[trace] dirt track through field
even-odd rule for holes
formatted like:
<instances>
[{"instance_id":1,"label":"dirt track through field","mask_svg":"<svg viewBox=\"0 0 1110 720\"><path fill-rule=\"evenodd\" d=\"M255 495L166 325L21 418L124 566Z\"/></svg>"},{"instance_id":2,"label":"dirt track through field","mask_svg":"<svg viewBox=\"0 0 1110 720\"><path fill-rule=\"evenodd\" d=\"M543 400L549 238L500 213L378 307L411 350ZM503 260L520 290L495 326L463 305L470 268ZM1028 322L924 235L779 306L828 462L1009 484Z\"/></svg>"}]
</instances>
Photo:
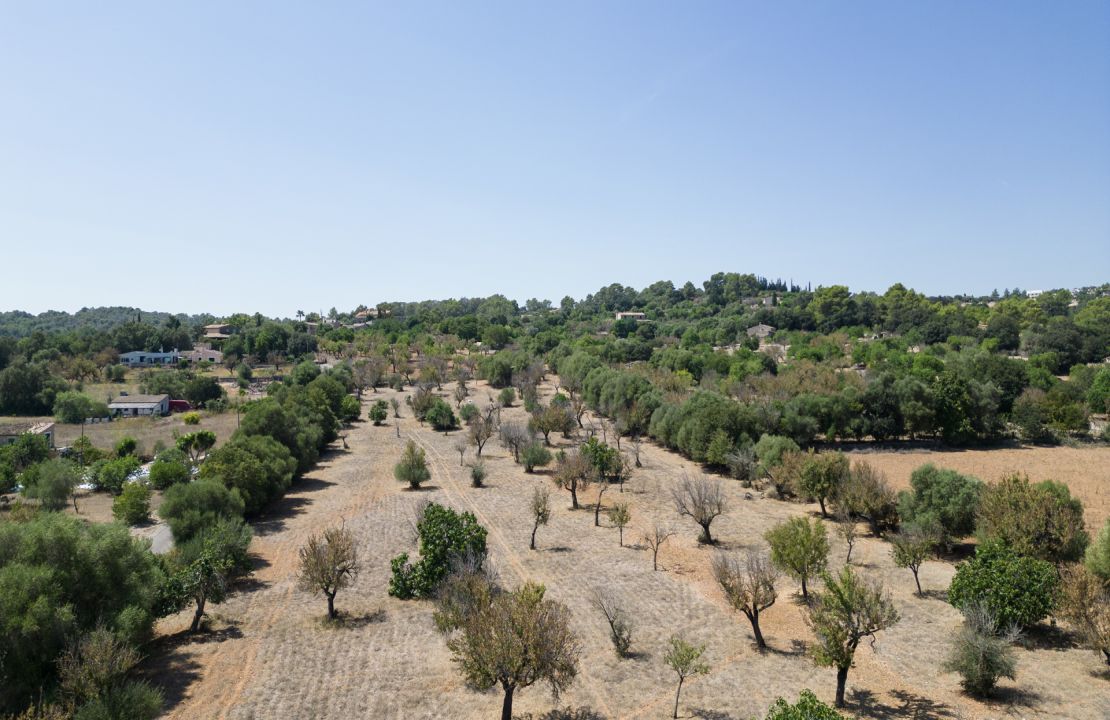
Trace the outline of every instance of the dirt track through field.
<instances>
[{"instance_id":1,"label":"dirt track through field","mask_svg":"<svg viewBox=\"0 0 1110 720\"><path fill-rule=\"evenodd\" d=\"M676 480L701 469L677 455L644 443L644 467L635 471L623 494L615 487L604 494L604 506L627 501L634 517L621 548L602 514L602 527L593 527L594 487L580 493L581 512L568 511L569 495L553 486L547 471L527 475L494 440L486 447L487 487L474 489L453 448L458 432L446 436L419 425L404 408L405 418L380 427L360 423L348 432L349 451L335 450L288 494L276 513L255 525L256 575L223 605L212 607L212 631L194 639L183 634L189 612L161 622L162 641L151 650L146 674L167 689L169 718L239 720L330 718L490 718L500 711L500 693L477 693L465 687L432 620L429 602L395 600L387 595L390 557L415 550L415 512L428 499L471 512L489 532L489 563L508 587L529 579L546 584L549 596L567 605L583 650L579 675L558 704L588 707L610 719L670 717L675 677L661 662L668 636L676 632L705 645L711 672L686 683L681 708L686 717L761 718L778 695L794 698L806 686L830 701L835 672L814 666L804 653L812 638L793 582L784 579L776 604L763 614L761 623L771 651L756 653L745 617L729 608L711 576L708 564L714 552L739 552L763 546L762 533L785 518L816 513L816 506L770 501L725 480L731 510L712 525L721 545L716 551L697 545L695 523L675 515L669 493ZM892 566L887 543L866 536L858 541L852 564L890 589L903 621L860 648L848 681L853 710L862 718L1070 718L1092 720L1110 717L1110 679L1099 675L1097 658L1061 634L1038 634L1028 649L1019 649L1018 682L1004 684L1003 703L981 704L961 695L956 676L939 671L949 638L960 624L959 614L942 600L954 567L931 560L920 571L926 597L915 597L910 573ZM310 535L342 522L355 534L365 568L353 587L340 593L335 604L349 619L337 629L321 624L326 601L297 589L298 549ZM633 657L620 661L612 651L605 622L589 602L593 588L606 588L634 618ZM425 450L433 477L425 490L410 493L392 478L392 467L409 437ZM536 552L527 549L532 522L527 509L533 487L541 483L550 488L553 513L548 525L539 527ZM659 520L677 531L659 552L660 572L652 572L650 552L638 544L640 532ZM540 714L554 706L547 690L538 685L516 693L516 712ZM832 534L831 570L843 564L844 545ZM522 408L505 410L506 419L523 419Z\"/></svg>"}]
</instances>

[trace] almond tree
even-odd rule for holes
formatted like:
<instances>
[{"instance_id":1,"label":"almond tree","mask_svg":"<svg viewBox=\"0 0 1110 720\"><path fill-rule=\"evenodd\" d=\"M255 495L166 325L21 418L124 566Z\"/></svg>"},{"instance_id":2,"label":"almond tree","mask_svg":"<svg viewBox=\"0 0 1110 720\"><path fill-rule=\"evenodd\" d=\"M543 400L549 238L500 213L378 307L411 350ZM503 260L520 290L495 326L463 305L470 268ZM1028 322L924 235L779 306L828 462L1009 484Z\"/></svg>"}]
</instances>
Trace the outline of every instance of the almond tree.
<instances>
[{"instance_id":1,"label":"almond tree","mask_svg":"<svg viewBox=\"0 0 1110 720\"><path fill-rule=\"evenodd\" d=\"M631 513L626 503L618 503L608 511L607 515L609 520L614 526L618 527L619 533L619 545L623 548L623 531L631 519Z\"/></svg>"},{"instance_id":2,"label":"almond tree","mask_svg":"<svg viewBox=\"0 0 1110 720\"><path fill-rule=\"evenodd\" d=\"M803 599L808 599L807 581L822 572L826 568L829 549L825 528L821 521L812 522L806 517L796 517L777 525L764 535L771 547L771 559L776 566L800 582Z\"/></svg>"},{"instance_id":3,"label":"almond tree","mask_svg":"<svg viewBox=\"0 0 1110 720\"><path fill-rule=\"evenodd\" d=\"M338 617L334 605L334 599L339 590L349 586L361 570L353 535L349 530L341 527L324 530L323 537L312 535L299 552L301 567L299 586L305 591L324 594L327 599L329 620Z\"/></svg>"},{"instance_id":4,"label":"almond tree","mask_svg":"<svg viewBox=\"0 0 1110 720\"><path fill-rule=\"evenodd\" d=\"M678 682L672 718L677 718L681 690L686 678L695 675L709 673L709 665L700 660L706 645L695 646L679 636L672 636L669 640L670 647L664 656L664 662L678 675Z\"/></svg>"},{"instance_id":5,"label":"almond tree","mask_svg":"<svg viewBox=\"0 0 1110 720\"><path fill-rule=\"evenodd\" d=\"M767 646L762 634L759 623L759 616L761 612L773 606L777 598L775 583L778 577L778 571L770 561L766 554L750 551L742 565L735 556L722 554L714 558L712 566L714 576L720 585L730 605L743 613L749 620L759 650L764 651Z\"/></svg>"},{"instance_id":6,"label":"almond tree","mask_svg":"<svg viewBox=\"0 0 1110 720\"><path fill-rule=\"evenodd\" d=\"M657 571L657 559L659 550L666 541L676 533L668 527L655 523L649 530L642 535L643 542L649 547L652 552L653 558L653 571Z\"/></svg>"},{"instance_id":7,"label":"almond tree","mask_svg":"<svg viewBox=\"0 0 1110 720\"><path fill-rule=\"evenodd\" d=\"M554 482L559 488L567 490L571 495L572 504L571 509L576 510L580 508L577 495L578 490L587 488L596 474L593 464L585 457L578 452L562 455L559 461L553 477Z\"/></svg>"},{"instance_id":8,"label":"almond tree","mask_svg":"<svg viewBox=\"0 0 1110 720\"><path fill-rule=\"evenodd\" d=\"M715 543L710 531L712 521L727 511L728 507L720 483L704 477L694 479L684 476L682 483L674 489L672 494L676 509L680 516L687 516L694 520L702 529L702 535L697 539L701 543L711 545Z\"/></svg>"},{"instance_id":9,"label":"almond tree","mask_svg":"<svg viewBox=\"0 0 1110 720\"><path fill-rule=\"evenodd\" d=\"M534 520L534 526L531 535L530 549L535 551L536 547L535 542L537 529L541 525L546 525L550 518L549 494L546 488L538 486L534 489L531 505L531 509Z\"/></svg>"}]
</instances>

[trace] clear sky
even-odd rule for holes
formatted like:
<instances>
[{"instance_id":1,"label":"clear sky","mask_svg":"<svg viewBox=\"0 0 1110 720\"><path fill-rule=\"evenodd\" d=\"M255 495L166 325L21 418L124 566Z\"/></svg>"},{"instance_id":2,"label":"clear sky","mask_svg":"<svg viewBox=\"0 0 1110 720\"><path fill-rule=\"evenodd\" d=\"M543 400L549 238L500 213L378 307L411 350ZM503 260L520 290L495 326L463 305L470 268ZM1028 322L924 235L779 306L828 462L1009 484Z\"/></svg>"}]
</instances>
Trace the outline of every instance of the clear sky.
<instances>
[{"instance_id":1,"label":"clear sky","mask_svg":"<svg viewBox=\"0 0 1110 720\"><path fill-rule=\"evenodd\" d=\"M889 2L663 2L596 0L581 2L43 2L0 3L0 309L44 310L115 304L181 312L257 311L277 315L384 301L504 294L517 299L580 297L612 281L640 287L661 279L700 282L719 270L881 291L897 280L930 294L1084 285L1110 281L1110 2Z\"/></svg>"}]
</instances>

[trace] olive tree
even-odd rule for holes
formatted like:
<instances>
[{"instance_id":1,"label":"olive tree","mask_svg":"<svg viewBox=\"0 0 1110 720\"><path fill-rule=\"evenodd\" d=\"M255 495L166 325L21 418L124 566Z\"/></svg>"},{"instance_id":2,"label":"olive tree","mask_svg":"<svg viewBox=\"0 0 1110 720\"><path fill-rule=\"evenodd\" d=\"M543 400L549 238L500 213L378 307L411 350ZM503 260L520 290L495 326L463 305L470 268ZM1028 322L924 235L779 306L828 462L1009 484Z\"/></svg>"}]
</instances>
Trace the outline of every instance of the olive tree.
<instances>
[{"instance_id":1,"label":"olive tree","mask_svg":"<svg viewBox=\"0 0 1110 720\"><path fill-rule=\"evenodd\" d=\"M932 528L914 524L905 527L901 532L894 534L891 538L891 555L897 567L910 569L913 574L917 590L916 594L921 597L922 591L919 578L919 570L924 561L933 555L934 549L939 540L939 533Z\"/></svg>"},{"instance_id":2,"label":"olive tree","mask_svg":"<svg viewBox=\"0 0 1110 720\"><path fill-rule=\"evenodd\" d=\"M580 508L577 495L578 490L587 488L597 474L590 460L578 452L572 452L560 456L553 478L555 485L570 492L572 502L571 509L576 510Z\"/></svg>"},{"instance_id":3,"label":"olive tree","mask_svg":"<svg viewBox=\"0 0 1110 720\"><path fill-rule=\"evenodd\" d=\"M971 604L963 609L964 625L954 638L944 665L944 669L961 675L961 684L968 693L979 696L989 696L1000 677L1015 679L1016 661L1011 645L1020 637L1020 631L1014 626L1002 628L988 608L980 604Z\"/></svg>"},{"instance_id":4,"label":"olive tree","mask_svg":"<svg viewBox=\"0 0 1110 720\"><path fill-rule=\"evenodd\" d=\"M720 481L711 480L703 476L693 479L684 475L683 480L672 492L672 497L676 510L680 516L691 517L702 529L702 533L698 540L701 543L711 545L715 542L709 530L713 521L729 509Z\"/></svg>"},{"instance_id":5,"label":"olive tree","mask_svg":"<svg viewBox=\"0 0 1110 720\"><path fill-rule=\"evenodd\" d=\"M338 614L334 606L334 600L338 591L350 585L361 569L353 535L350 530L341 527L326 529L322 536L312 535L307 542L299 551L301 571L299 586L305 591L324 594L327 599L328 619L335 619Z\"/></svg>"},{"instance_id":6,"label":"olive tree","mask_svg":"<svg viewBox=\"0 0 1110 720\"><path fill-rule=\"evenodd\" d=\"M627 503L618 503L608 511L607 516L611 524L619 529L619 545L623 548L623 529L627 526L631 519L631 513Z\"/></svg>"},{"instance_id":7,"label":"olive tree","mask_svg":"<svg viewBox=\"0 0 1110 720\"><path fill-rule=\"evenodd\" d=\"M724 592L726 599L733 608L742 612L749 620L759 650L764 651L767 646L760 628L759 619L760 613L774 605L777 598L775 583L778 578L778 572L774 565L765 554L750 550L743 564L733 555L721 553L713 559L712 568L714 576Z\"/></svg>"},{"instance_id":8,"label":"olive tree","mask_svg":"<svg viewBox=\"0 0 1110 720\"><path fill-rule=\"evenodd\" d=\"M895 624L899 617L889 596L878 583L865 581L849 566L845 566L836 577L823 573L825 590L817 595L809 610L808 622L816 637L816 643L813 653L814 660L820 666L831 666L837 669L836 707L843 707L847 676L854 660L854 654L861 640Z\"/></svg>"},{"instance_id":9,"label":"olive tree","mask_svg":"<svg viewBox=\"0 0 1110 720\"><path fill-rule=\"evenodd\" d=\"M802 598L809 599L807 584L809 579L817 576L826 569L829 548L826 531L823 523L819 520L812 522L806 517L796 517L779 524L766 533L765 537L771 548L771 559L774 565L801 583Z\"/></svg>"}]
</instances>

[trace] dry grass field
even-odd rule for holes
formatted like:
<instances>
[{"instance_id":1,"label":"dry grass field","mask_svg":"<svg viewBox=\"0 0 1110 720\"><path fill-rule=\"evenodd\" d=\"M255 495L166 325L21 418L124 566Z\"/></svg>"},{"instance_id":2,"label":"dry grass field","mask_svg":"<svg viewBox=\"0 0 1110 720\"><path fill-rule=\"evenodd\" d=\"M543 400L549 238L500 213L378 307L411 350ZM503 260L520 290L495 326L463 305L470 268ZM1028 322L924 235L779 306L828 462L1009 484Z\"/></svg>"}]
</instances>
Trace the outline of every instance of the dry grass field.
<instances>
[{"instance_id":1,"label":"dry grass field","mask_svg":"<svg viewBox=\"0 0 1110 720\"><path fill-rule=\"evenodd\" d=\"M763 546L762 533L783 519L816 511L816 507L751 497L737 483L725 481L732 510L713 525L721 546L716 551L696 545L697 526L674 513L669 489L683 473L699 473L697 466L655 446L644 446L643 462L621 495L615 487L606 492L605 505L627 500L634 516L621 548L614 527L593 527L592 492L583 494L584 509L569 512L569 495L554 488L547 474L527 475L494 440L486 448L487 488L474 489L453 448L458 433L444 435L419 426L404 405L401 418L379 428L363 422L348 432L349 450L335 450L292 490L270 516L255 525L256 572L224 605L212 607L211 631L193 638L186 633L188 613L163 620L143 672L167 691L167 718L250 720L330 718L490 718L499 715L500 695L475 693L464 686L431 619L431 604L387 597L390 557L413 549L416 508L427 499L472 512L489 531L490 562L507 586L529 579L547 584L549 595L569 606L583 649L578 678L557 704L589 708L609 718L669 718L675 679L661 661L665 641L674 632L706 645L711 673L686 683L681 716L744 720L764 714L777 695L793 699L805 687L831 702L835 671L816 667L804 652L811 639L794 583L784 579L778 601L761 620L771 650L757 654L746 619L729 609L708 571L712 554ZM887 544L865 536L857 545L852 564L891 589L902 621L859 649L848 682L852 715L870 718L1069 718L1091 720L1110 718L1110 679L1094 654L1076 647L1064 631L1039 631L1019 651L1017 682L1003 681L998 700L985 705L961 694L957 677L940 670L948 641L960 623L960 615L942 600L954 566L931 561L921 570L925 597L914 597L911 572L893 567ZM312 534L342 522L356 534L365 569L353 587L339 594L336 606L349 615L343 627L322 626L325 601L296 589L298 549ZM608 588L636 620L632 659L618 660L611 649L604 620L589 604L591 588ZM392 478L392 468L407 437L426 448L433 477L426 490L410 493ZM549 525L539 528L536 551L528 550L530 496L536 484L549 484L555 511ZM679 531L660 552L660 570L653 573L650 553L637 545L640 530L657 519ZM1055 478L1082 482L1102 475L1106 455L1093 455L1085 473L1079 470L1086 458L1071 451L1042 450L1050 468L1056 451L1078 474ZM555 706L547 689L537 686L517 693L516 712L540 714ZM899 458L873 457L896 480L918 462L937 457L922 455L897 466ZM831 567L842 565L845 549L834 534ZM481 383L475 393L483 403L488 391ZM975 472L993 478L995 465ZM519 406L505 415L524 417Z\"/></svg>"}]
</instances>

